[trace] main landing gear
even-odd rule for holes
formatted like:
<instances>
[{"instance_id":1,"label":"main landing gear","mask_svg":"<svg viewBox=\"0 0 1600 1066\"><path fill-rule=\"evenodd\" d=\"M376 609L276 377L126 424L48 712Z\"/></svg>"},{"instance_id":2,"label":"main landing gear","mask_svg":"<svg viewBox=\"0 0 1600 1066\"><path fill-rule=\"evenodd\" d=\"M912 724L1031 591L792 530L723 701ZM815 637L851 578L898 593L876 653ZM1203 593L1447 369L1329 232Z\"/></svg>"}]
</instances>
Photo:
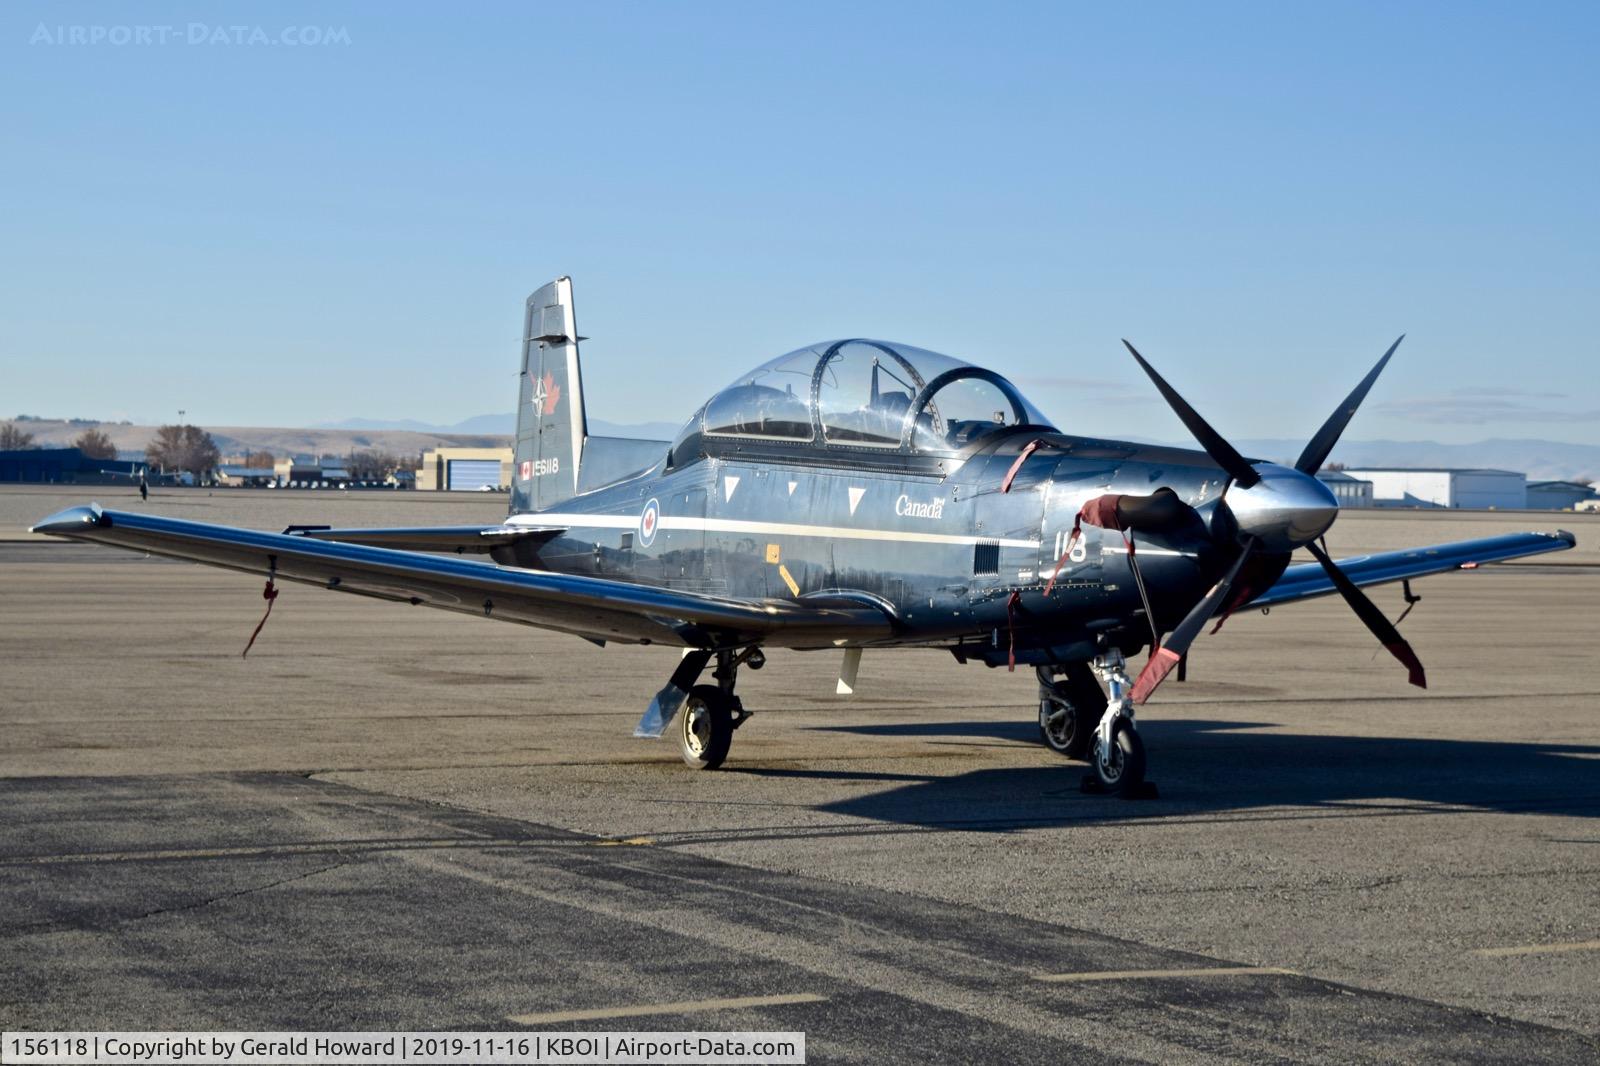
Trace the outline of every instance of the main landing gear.
<instances>
[{"instance_id":1,"label":"main landing gear","mask_svg":"<svg viewBox=\"0 0 1600 1066\"><path fill-rule=\"evenodd\" d=\"M1039 681L1039 725L1041 740L1052 750L1068 758L1083 760L1092 746L1095 727L1106 706L1106 696L1087 662L1062 665L1039 666L1036 671Z\"/></svg>"},{"instance_id":2,"label":"main landing gear","mask_svg":"<svg viewBox=\"0 0 1600 1066\"><path fill-rule=\"evenodd\" d=\"M759 670L765 663L764 653L754 645L741 652L692 649L687 652L667 684L655 696L633 734L640 737L662 737L675 716L679 717L676 731L683 760L691 769L708 770L719 768L728 754L733 732L751 716L733 690L739 665ZM715 654L717 663L713 674L716 684L694 684Z\"/></svg>"},{"instance_id":3,"label":"main landing gear","mask_svg":"<svg viewBox=\"0 0 1600 1066\"><path fill-rule=\"evenodd\" d=\"M1146 760L1144 747L1136 726L1134 709L1129 694L1132 688L1122 653L1113 647L1089 663L1038 668L1041 694L1039 721L1041 736L1048 747L1070 758L1087 759L1091 768L1082 781L1083 792L1116 794L1128 798L1155 798L1155 785L1145 780Z\"/></svg>"}]
</instances>

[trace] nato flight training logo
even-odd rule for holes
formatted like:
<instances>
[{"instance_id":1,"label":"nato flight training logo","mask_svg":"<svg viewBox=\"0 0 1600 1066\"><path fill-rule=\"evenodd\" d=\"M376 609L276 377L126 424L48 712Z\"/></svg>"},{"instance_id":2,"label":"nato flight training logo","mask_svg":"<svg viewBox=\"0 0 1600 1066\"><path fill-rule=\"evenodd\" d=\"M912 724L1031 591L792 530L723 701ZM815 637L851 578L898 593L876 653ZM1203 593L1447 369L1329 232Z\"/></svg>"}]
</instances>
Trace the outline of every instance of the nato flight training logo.
<instances>
[{"instance_id":1,"label":"nato flight training logo","mask_svg":"<svg viewBox=\"0 0 1600 1066\"><path fill-rule=\"evenodd\" d=\"M638 528L640 545L645 548L652 544L659 522L660 512L658 500L653 498L646 503L640 518Z\"/></svg>"},{"instance_id":2,"label":"nato flight training logo","mask_svg":"<svg viewBox=\"0 0 1600 1066\"><path fill-rule=\"evenodd\" d=\"M562 391L560 385L556 383L551 373L547 372L540 378L535 379L533 391L531 397L532 406L536 414L542 417L554 414L558 406Z\"/></svg>"}]
</instances>

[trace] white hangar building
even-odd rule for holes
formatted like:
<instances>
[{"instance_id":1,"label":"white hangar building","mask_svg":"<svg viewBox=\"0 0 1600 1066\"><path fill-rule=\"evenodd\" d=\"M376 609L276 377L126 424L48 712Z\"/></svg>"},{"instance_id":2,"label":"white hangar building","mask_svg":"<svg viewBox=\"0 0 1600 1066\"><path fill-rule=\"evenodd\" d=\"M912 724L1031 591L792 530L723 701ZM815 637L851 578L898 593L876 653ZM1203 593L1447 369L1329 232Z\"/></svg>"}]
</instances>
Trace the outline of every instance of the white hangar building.
<instances>
[{"instance_id":1,"label":"white hangar building","mask_svg":"<svg viewBox=\"0 0 1600 1066\"><path fill-rule=\"evenodd\" d=\"M1430 507L1460 509L1524 509L1527 504L1526 475L1519 472L1492 469L1420 468L1348 468L1344 472L1352 477L1372 482L1373 505L1379 507Z\"/></svg>"}]
</instances>

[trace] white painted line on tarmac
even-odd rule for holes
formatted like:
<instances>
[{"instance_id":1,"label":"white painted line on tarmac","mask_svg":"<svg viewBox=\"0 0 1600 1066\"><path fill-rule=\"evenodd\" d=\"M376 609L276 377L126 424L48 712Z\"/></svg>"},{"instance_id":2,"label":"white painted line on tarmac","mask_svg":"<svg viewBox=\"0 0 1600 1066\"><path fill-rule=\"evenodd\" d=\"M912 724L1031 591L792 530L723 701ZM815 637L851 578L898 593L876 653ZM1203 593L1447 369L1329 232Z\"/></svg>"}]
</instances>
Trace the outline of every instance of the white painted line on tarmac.
<instances>
[{"instance_id":1,"label":"white painted line on tarmac","mask_svg":"<svg viewBox=\"0 0 1600 1066\"><path fill-rule=\"evenodd\" d=\"M1295 975L1294 971L1276 967L1258 967L1241 966L1179 969L1111 971L1092 971L1088 972L1034 975L1032 980L1051 983L1068 983L1149 979L1252 975Z\"/></svg>"},{"instance_id":2,"label":"white painted line on tarmac","mask_svg":"<svg viewBox=\"0 0 1600 1066\"><path fill-rule=\"evenodd\" d=\"M1542 954L1550 954L1600 950L1600 939L1588 941L1505 947L1475 949L1472 954L1485 957L1503 957Z\"/></svg>"},{"instance_id":3,"label":"white painted line on tarmac","mask_svg":"<svg viewBox=\"0 0 1600 1066\"><path fill-rule=\"evenodd\" d=\"M508 1020L516 1024L534 1025L665 1014L680 1014L732 1010L758 1007L820 1002L827 1001L825 996L804 993L796 994L719 999L530 1014L508 1016Z\"/></svg>"}]
</instances>

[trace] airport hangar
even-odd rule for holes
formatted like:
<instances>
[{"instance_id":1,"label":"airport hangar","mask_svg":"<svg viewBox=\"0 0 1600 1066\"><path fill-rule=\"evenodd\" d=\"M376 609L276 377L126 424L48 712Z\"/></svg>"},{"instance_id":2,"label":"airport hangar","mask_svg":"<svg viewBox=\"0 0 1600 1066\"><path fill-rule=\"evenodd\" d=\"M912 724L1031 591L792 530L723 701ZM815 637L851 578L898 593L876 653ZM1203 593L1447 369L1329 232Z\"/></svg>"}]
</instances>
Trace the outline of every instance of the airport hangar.
<instances>
[{"instance_id":1,"label":"airport hangar","mask_svg":"<svg viewBox=\"0 0 1600 1066\"><path fill-rule=\"evenodd\" d=\"M416 489L421 490L478 491L508 487L513 483L513 450L508 447L495 448L438 448L425 451L416 474Z\"/></svg>"},{"instance_id":2,"label":"airport hangar","mask_svg":"<svg viewBox=\"0 0 1600 1066\"><path fill-rule=\"evenodd\" d=\"M1526 476L1521 472L1482 468L1447 468L1347 467L1343 472L1350 477L1371 482L1373 506L1495 510L1525 509L1528 505Z\"/></svg>"}]
</instances>

